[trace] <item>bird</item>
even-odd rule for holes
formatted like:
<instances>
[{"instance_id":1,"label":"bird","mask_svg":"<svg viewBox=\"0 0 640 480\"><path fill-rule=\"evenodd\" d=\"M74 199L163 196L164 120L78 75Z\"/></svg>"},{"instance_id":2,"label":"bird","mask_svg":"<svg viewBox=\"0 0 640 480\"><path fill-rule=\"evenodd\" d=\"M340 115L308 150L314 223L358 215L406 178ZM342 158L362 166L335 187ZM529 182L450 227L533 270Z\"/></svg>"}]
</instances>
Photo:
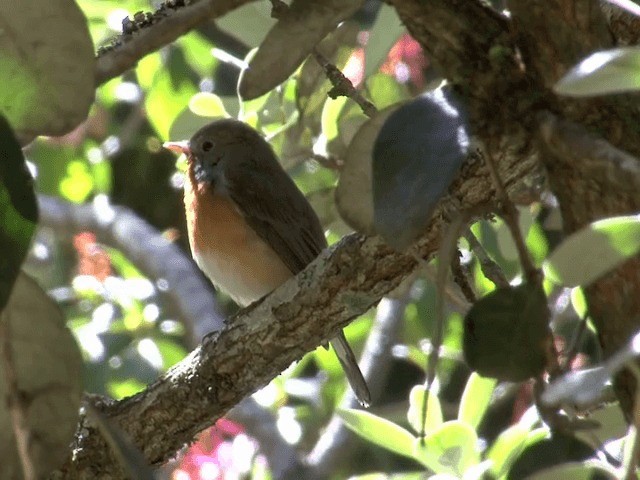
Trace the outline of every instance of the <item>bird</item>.
<instances>
[{"instance_id":1,"label":"bird","mask_svg":"<svg viewBox=\"0 0 640 480\"><path fill-rule=\"evenodd\" d=\"M244 307L262 298L302 270L328 246L321 224L314 210L306 198L283 168L271 146L254 128L238 120L227 118L214 121L199 129L188 141L166 142L163 147L186 155L188 165L184 185L184 201L189 243L194 261L217 288L227 293L239 306ZM343 331L330 341L358 401L367 408L371 402L369 389Z\"/></svg>"}]
</instances>

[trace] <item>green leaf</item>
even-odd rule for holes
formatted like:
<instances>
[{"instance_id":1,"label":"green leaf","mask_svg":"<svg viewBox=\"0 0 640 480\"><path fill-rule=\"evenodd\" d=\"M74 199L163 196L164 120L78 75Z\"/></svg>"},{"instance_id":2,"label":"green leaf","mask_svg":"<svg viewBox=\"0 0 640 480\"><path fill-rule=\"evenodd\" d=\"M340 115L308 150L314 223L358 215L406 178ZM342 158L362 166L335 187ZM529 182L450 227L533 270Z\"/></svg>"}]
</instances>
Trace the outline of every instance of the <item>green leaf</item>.
<instances>
[{"instance_id":1,"label":"green leaf","mask_svg":"<svg viewBox=\"0 0 640 480\"><path fill-rule=\"evenodd\" d=\"M176 118L185 108L192 96L197 93L197 89L189 79L184 76L174 80L171 75L168 68L159 71L145 99L145 108L147 112L147 117L159 135L163 140L169 139L169 132L172 125Z\"/></svg>"},{"instance_id":2,"label":"green leaf","mask_svg":"<svg viewBox=\"0 0 640 480\"><path fill-rule=\"evenodd\" d=\"M104 247L108 254L111 262L120 275L125 279L138 278L145 278L141 271L121 252L119 250L109 247Z\"/></svg>"},{"instance_id":3,"label":"green leaf","mask_svg":"<svg viewBox=\"0 0 640 480\"><path fill-rule=\"evenodd\" d=\"M417 438L414 444L414 458L436 473L441 474L447 473L461 477L471 467L481 462L477 446L478 437L474 429L462 422L455 420L444 423L435 431L424 438L424 442Z\"/></svg>"},{"instance_id":4,"label":"green leaf","mask_svg":"<svg viewBox=\"0 0 640 480\"><path fill-rule=\"evenodd\" d=\"M189 100L189 107L192 112L199 116L215 118L222 118L229 117L229 115L225 109L221 99L218 95L207 92L198 92Z\"/></svg>"},{"instance_id":5,"label":"green leaf","mask_svg":"<svg viewBox=\"0 0 640 480\"><path fill-rule=\"evenodd\" d=\"M464 354L469 366L481 375L514 382L521 381L542 373L546 362L546 342L550 341L550 334L548 325L549 313L544 292L535 285L523 284L515 287L498 288L475 303L466 315L464 325Z\"/></svg>"},{"instance_id":6,"label":"green leaf","mask_svg":"<svg viewBox=\"0 0 640 480\"><path fill-rule=\"evenodd\" d=\"M493 391L498 381L492 378L484 378L474 372L470 376L463 392L459 407L458 420L465 422L474 428L478 427L489 405Z\"/></svg>"},{"instance_id":7,"label":"green leaf","mask_svg":"<svg viewBox=\"0 0 640 480\"><path fill-rule=\"evenodd\" d=\"M367 79L366 84L367 89L371 101L379 111L387 107L404 101L409 99L410 95L406 86L401 84L394 78L388 74L378 73Z\"/></svg>"},{"instance_id":8,"label":"green leaf","mask_svg":"<svg viewBox=\"0 0 640 480\"><path fill-rule=\"evenodd\" d=\"M640 90L640 48L632 47L625 47L596 52L587 57L574 67L559 80L554 87L555 92L562 95L577 96L592 96Z\"/></svg>"},{"instance_id":9,"label":"green leaf","mask_svg":"<svg viewBox=\"0 0 640 480\"><path fill-rule=\"evenodd\" d=\"M390 50L400 37L405 31L405 27L399 19L395 8L385 4L381 4L375 23L370 31L365 49L365 78L377 71L385 60Z\"/></svg>"},{"instance_id":10,"label":"green leaf","mask_svg":"<svg viewBox=\"0 0 640 480\"><path fill-rule=\"evenodd\" d=\"M0 84L0 113L6 117L17 132L30 136L41 135L61 135L72 129L85 119L94 98L95 82L93 73L95 69L95 58L93 45L84 15L74 0L54 0L50 2L26 2L18 8L11 2L0 2L0 16L3 26L3 33L0 37Z\"/></svg>"},{"instance_id":11,"label":"green leaf","mask_svg":"<svg viewBox=\"0 0 640 480\"><path fill-rule=\"evenodd\" d=\"M366 411L351 409L340 409L335 412L344 422L347 427L368 441L400 455L413 458L415 437L407 430L383 418L374 415Z\"/></svg>"},{"instance_id":12,"label":"green leaf","mask_svg":"<svg viewBox=\"0 0 640 480\"><path fill-rule=\"evenodd\" d=\"M422 432L422 419L423 405L425 400L426 388L422 385L415 385L410 392L409 400L410 406L407 415L408 420L415 432ZM434 431L442 425L443 421L443 416L440 402L437 396L431 390L428 396L427 413L423 431L428 434Z\"/></svg>"},{"instance_id":13,"label":"green leaf","mask_svg":"<svg viewBox=\"0 0 640 480\"><path fill-rule=\"evenodd\" d=\"M2 253L0 257L0 310L6 305L13 286L30 246L38 218L38 210L31 176L26 167L21 148L5 118L0 115L0 249Z\"/></svg>"},{"instance_id":14,"label":"green leaf","mask_svg":"<svg viewBox=\"0 0 640 480\"><path fill-rule=\"evenodd\" d=\"M81 203L86 200L88 196L92 193L94 186L93 178L86 162L81 160L71 160L66 167L66 175L59 184L59 190L61 195L68 200L75 203Z\"/></svg>"},{"instance_id":15,"label":"green leaf","mask_svg":"<svg viewBox=\"0 0 640 480\"><path fill-rule=\"evenodd\" d=\"M579 318L583 318L587 315L588 311L586 300L583 289L580 287L574 287L571 292L571 300L572 306Z\"/></svg>"},{"instance_id":16,"label":"green leaf","mask_svg":"<svg viewBox=\"0 0 640 480\"><path fill-rule=\"evenodd\" d=\"M154 338L153 340L161 354L163 362L163 368L165 371L182 360L187 356L188 352L184 347L175 341L164 338Z\"/></svg>"},{"instance_id":17,"label":"green leaf","mask_svg":"<svg viewBox=\"0 0 640 480\"><path fill-rule=\"evenodd\" d=\"M562 242L551 254L543 265L544 273L554 282L567 286L588 285L640 251L640 215L629 215L604 219L593 223L574 233Z\"/></svg>"},{"instance_id":18,"label":"green leaf","mask_svg":"<svg viewBox=\"0 0 640 480\"><path fill-rule=\"evenodd\" d=\"M341 96L335 99L329 98L326 99L322 112L321 123L322 127L322 131L329 142L338 136L338 120L341 112L348 100L348 97Z\"/></svg>"},{"instance_id":19,"label":"green leaf","mask_svg":"<svg viewBox=\"0 0 640 480\"><path fill-rule=\"evenodd\" d=\"M519 424L515 424L502 432L494 442L488 452L486 458L492 461L491 473L494 478L499 478L506 474L519 454L521 453L525 446L529 433L529 429L524 426Z\"/></svg>"}]
</instances>

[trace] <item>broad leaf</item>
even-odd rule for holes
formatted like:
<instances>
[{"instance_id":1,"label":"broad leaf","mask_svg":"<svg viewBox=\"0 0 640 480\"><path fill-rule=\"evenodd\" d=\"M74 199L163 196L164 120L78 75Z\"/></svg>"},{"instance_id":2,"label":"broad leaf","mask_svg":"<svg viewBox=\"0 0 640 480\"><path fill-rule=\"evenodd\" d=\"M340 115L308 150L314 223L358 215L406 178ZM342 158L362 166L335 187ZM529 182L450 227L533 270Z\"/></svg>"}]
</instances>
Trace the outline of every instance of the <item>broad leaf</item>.
<instances>
[{"instance_id":1,"label":"broad leaf","mask_svg":"<svg viewBox=\"0 0 640 480\"><path fill-rule=\"evenodd\" d=\"M520 381L541 374L545 367L546 351L546 344L551 341L548 323L549 314L544 293L534 285L523 284L519 286L497 289L475 303L465 317L464 334L464 354L469 366L481 375L514 382Z\"/></svg>"},{"instance_id":2,"label":"broad leaf","mask_svg":"<svg viewBox=\"0 0 640 480\"><path fill-rule=\"evenodd\" d=\"M510 468L513 463L524 448L529 434L529 429L524 426L519 424L515 424L502 432L494 442L488 451L486 458L492 461L491 472L494 478L501 478Z\"/></svg>"},{"instance_id":3,"label":"broad leaf","mask_svg":"<svg viewBox=\"0 0 640 480\"><path fill-rule=\"evenodd\" d=\"M588 285L632 256L640 252L640 215L632 215L610 218L597 221L574 233L566 239L555 249L544 263L543 268L546 276L555 282L567 286Z\"/></svg>"},{"instance_id":4,"label":"broad leaf","mask_svg":"<svg viewBox=\"0 0 640 480\"><path fill-rule=\"evenodd\" d=\"M0 250L2 254L0 261L0 310L5 306L23 261L27 254L36 225L38 214L35 195L33 189L33 181L27 169L20 146L17 141L10 126L4 118L0 115Z\"/></svg>"},{"instance_id":5,"label":"broad leaf","mask_svg":"<svg viewBox=\"0 0 640 480\"><path fill-rule=\"evenodd\" d=\"M437 474L447 473L462 477L463 473L473 466L479 463L480 459L477 443L478 439L475 430L468 425L458 421L450 421L444 423L434 432L426 436L423 443L420 439L416 439L415 448L415 458Z\"/></svg>"},{"instance_id":6,"label":"broad leaf","mask_svg":"<svg viewBox=\"0 0 640 480\"><path fill-rule=\"evenodd\" d=\"M458 414L458 420L465 422L474 428L478 427L489 405L493 391L497 383L496 379L490 378L485 378L473 372L470 376L467 382L460 402Z\"/></svg>"},{"instance_id":7,"label":"broad leaf","mask_svg":"<svg viewBox=\"0 0 640 480\"><path fill-rule=\"evenodd\" d=\"M365 49L365 77L368 77L377 71L386 58L391 48L406 30L404 26L398 17L396 10L392 7L383 3L380 7L375 23L370 31Z\"/></svg>"},{"instance_id":8,"label":"broad leaf","mask_svg":"<svg viewBox=\"0 0 640 480\"><path fill-rule=\"evenodd\" d=\"M264 39L250 63L249 67L242 77L239 86L239 92L242 99L246 100L259 97L284 82L300 65L315 46L342 21L355 12L362 4L364 0L294 0Z\"/></svg>"},{"instance_id":9,"label":"broad leaf","mask_svg":"<svg viewBox=\"0 0 640 480\"><path fill-rule=\"evenodd\" d=\"M347 427L365 439L388 450L407 457L413 458L413 454L415 437L410 432L399 426L383 418L374 415L366 411L350 409L335 411L345 423Z\"/></svg>"},{"instance_id":10,"label":"broad leaf","mask_svg":"<svg viewBox=\"0 0 640 480\"><path fill-rule=\"evenodd\" d=\"M19 8L12 2L0 2L0 21L3 33L0 37L0 84L0 114L5 115L16 132L29 137L37 135L58 135L68 132L86 118L93 99L95 86L94 75L95 62L93 46L84 15L73 0L52 0L48 1L33 1L21 3Z\"/></svg>"},{"instance_id":11,"label":"broad leaf","mask_svg":"<svg viewBox=\"0 0 640 480\"><path fill-rule=\"evenodd\" d=\"M583 60L562 77L554 86L554 90L561 95L578 96L591 96L634 91L640 89L640 48L630 47L624 47L603 51L595 52Z\"/></svg>"},{"instance_id":12,"label":"broad leaf","mask_svg":"<svg viewBox=\"0 0 640 480\"><path fill-rule=\"evenodd\" d=\"M462 102L450 88L445 87L426 94L405 105L390 115L380 131L373 149L373 189L375 229L390 245L399 250L405 249L423 233L438 202L446 192L466 157L469 144L468 123Z\"/></svg>"},{"instance_id":13,"label":"broad leaf","mask_svg":"<svg viewBox=\"0 0 640 480\"><path fill-rule=\"evenodd\" d=\"M374 233L374 215L372 185L372 157L374 144L380 130L387 119L399 106L395 105L379 112L375 116L364 123L353 138L348 147L336 192L336 203L340 214L347 224L361 233L370 234Z\"/></svg>"},{"instance_id":14,"label":"broad leaf","mask_svg":"<svg viewBox=\"0 0 640 480\"><path fill-rule=\"evenodd\" d=\"M18 391L26 406L28 423L26 427L30 433L29 454L37 470L37 478L44 478L50 471L59 466L69 453L68 448L76 427L81 394L82 360L79 350L71 333L66 327L61 311L33 279L22 272L16 282L9 301L0 318L1 327L0 344L2 349L8 342L11 350L13 368L16 378ZM7 403L3 402L0 412L0 459L0 478L19 478L20 466ZM0 398L6 399L9 393L6 374L7 364L3 361L0 367Z\"/></svg>"},{"instance_id":15,"label":"broad leaf","mask_svg":"<svg viewBox=\"0 0 640 480\"><path fill-rule=\"evenodd\" d=\"M418 433L423 431L423 411L426 389L423 385L416 385L411 390L409 398L410 407L407 413L407 418L414 431ZM428 397L427 413L424 425L424 432L428 434L434 431L442 425L443 421L443 415L441 405L437 395L430 391Z\"/></svg>"}]
</instances>

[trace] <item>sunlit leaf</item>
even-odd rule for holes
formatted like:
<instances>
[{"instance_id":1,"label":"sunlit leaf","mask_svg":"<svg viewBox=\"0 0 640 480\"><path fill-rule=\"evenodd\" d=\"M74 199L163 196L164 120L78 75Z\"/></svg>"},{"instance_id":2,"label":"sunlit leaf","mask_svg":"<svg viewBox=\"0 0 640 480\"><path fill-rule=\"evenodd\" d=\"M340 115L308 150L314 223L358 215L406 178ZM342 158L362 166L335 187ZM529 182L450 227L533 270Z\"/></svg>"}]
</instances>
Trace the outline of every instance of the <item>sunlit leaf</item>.
<instances>
[{"instance_id":1,"label":"sunlit leaf","mask_svg":"<svg viewBox=\"0 0 640 480\"><path fill-rule=\"evenodd\" d=\"M458 420L465 422L474 428L478 427L489 405L493 391L497 383L496 379L490 378L485 378L473 372L468 379L460 402L458 414Z\"/></svg>"},{"instance_id":2,"label":"sunlit leaf","mask_svg":"<svg viewBox=\"0 0 640 480\"><path fill-rule=\"evenodd\" d=\"M410 392L409 401L410 406L407 414L407 418L410 424L416 433L421 433L423 430L423 411L426 389L423 385L415 385ZM429 393L428 398L427 413L424 425L424 432L428 434L434 431L442 425L443 421L442 409L438 397L434 394L432 389Z\"/></svg>"},{"instance_id":3,"label":"sunlit leaf","mask_svg":"<svg viewBox=\"0 0 640 480\"><path fill-rule=\"evenodd\" d=\"M378 73L367 79L366 84L366 90L372 103L380 110L384 109L392 105L408 100L410 97L407 87L399 83L398 81L388 74Z\"/></svg>"},{"instance_id":4,"label":"sunlit leaf","mask_svg":"<svg viewBox=\"0 0 640 480\"><path fill-rule=\"evenodd\" d=\"M525 446L529 433L529 429L519 424L515 424L503 431L493 443L487 453L486 458L492 460L491 474L496 478L500 478L509 470L511 466Z\"/></svg>"},{"instance_id":5,"label":"sunlit leaf","mask_svg":"<svg viewBox=\"0 0 640 480\"><path fill-rule=\"evenodd\" d=\"M609 50L595 52L583 60L562 77L554 86L554 90L561 95L578 96L591 96L634 91L640 89L640 48L632 47L623 47Z\"/></svg>"},{"instance_id":6,"label":"sunlit leaf","mask_svg":"<svg viewBox=\"0 0 640 480\"><path fill-rule=\"evenodd\" d=\"M90 172L88 166L84 161L78 160L72 160L66 166L67 172L65 178L62 179L59 185L59 190L61 195L68 200L75 203L81 203L85 201L94 188L93 177Z\"/></svg>"},{"instance_id":7,"label":"sunlit leaf","mask_svg":"<svg viewBox=\"0 0 640 480\"><path fill-rule=\"evenodd\" d=\"M407 457L413 458L413 454L415 437L410 432L399 426L383 418L374 415L366 411L360 410L346 409L346 410L336 410L337 415L344 421L347 427L365 439L388 450Z\"/></svg>"},{"instance_id":8,"label":"sunlit leaf","mask_svg":"<svg viewBox=\"0 0 640 480\"><path fill-rule=\"evenodd\" d=\"M557 283L567 286L588 285L640 251L640 215L629 215L599 220L574 233L562 242L551 254L542 266L546 275Z\"/></svg>"},{"instance_id":9,"label":"sunlit leaf","mask_svg":"<svg viewBox=\"0 0 640 480\"><path fill-rule=\"evenodd\" d=\"M417 438L414 444L415 458L427 467L437 473L448 473L461 477L467 469L481 461L477 445L478 438L474 429L467 424L457 421L450 421L444 423L435 431L425 437L423 443Z\"/></svg>"},{"instance_id":10,"label":"sunlit leaf","mask_svg":"<svg viewBox=\"0 0 640 480\"><path fill-rule=\"evenodd\" d=\"M163 140L169 140L169 132L172 125L179 113L183 111L191 98L198 91L190 80L185 77L180 77L176 80L172 79L168 69L163 69L157 74L153 83L145 98L145 108L147 112L147 117Z\"/></svg>"},{"instance_id":11,"label":"sunlit leaf","mask_svg":"<svg viewBox=\"0 0 640 480\"><path fill-rule=\"evenodd\" d=\"M189 100L189 107L191 111L197 115L205 117L218 118L230 117L226 111L220 97L212 93L206 92L198 92Z\"/></svg>"}]
</instances>

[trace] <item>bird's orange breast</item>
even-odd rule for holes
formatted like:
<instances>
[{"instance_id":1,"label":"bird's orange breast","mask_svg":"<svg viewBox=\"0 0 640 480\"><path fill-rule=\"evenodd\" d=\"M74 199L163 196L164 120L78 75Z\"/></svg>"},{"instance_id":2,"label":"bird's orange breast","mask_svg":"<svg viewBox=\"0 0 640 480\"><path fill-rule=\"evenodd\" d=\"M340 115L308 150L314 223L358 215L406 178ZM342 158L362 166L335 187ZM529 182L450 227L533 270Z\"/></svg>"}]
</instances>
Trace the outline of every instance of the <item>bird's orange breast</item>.
<instances>
[{"instance_id":1,"label":"bird's orange breast","mask_svg":"<svg viewBox=\"0 0 640 480\"><path fill-rule=\"evenodd\" d=\"M247 305L269 293L293 275L281 260L272 248L263 241L247 223L235 203L227 196L216 192L207 184L199 184L189 174L185 184L184 199L190 246L196 263L217 287L229 294L240 305Z\"/></svg>"}]
</instances>

